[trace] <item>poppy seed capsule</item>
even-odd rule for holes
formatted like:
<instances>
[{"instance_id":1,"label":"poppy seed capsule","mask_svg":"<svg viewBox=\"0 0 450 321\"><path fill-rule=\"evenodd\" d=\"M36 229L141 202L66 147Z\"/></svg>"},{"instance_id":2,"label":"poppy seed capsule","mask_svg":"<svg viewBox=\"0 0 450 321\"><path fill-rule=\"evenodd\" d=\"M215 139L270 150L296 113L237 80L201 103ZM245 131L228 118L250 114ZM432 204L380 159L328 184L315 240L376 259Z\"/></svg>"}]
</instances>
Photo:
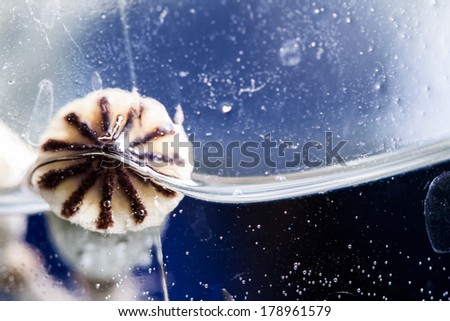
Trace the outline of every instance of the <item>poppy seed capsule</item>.
<instances>
[{"instance_id":1,"label":"poppy seed capsule","mask_svg":"<svg viewBox=\"0 0 450 321\"><path fill-rule=\"evenodd\" d=\"M167 189L157 184L150 179L139 176L125 164L108 156L113 153L133 160L141 166L150 166L159 173L181 179L190 179L192 164L189 160L189 146L187 137L181 123L172 122L164 106L154 99L141 97L137 92L129 92L118 89L105 89L90 93L83 98L75 100L62 107L52 120L42 137L37 164L41 164L50 159L82 152L101 152L94 156L88 156L72 160L62 160L38 167L32 177L32 184L39 189L41 195L56 215L91 231L119 234L161 225L169 213L176 207L183 197L181 193ZM177 119L183 119L180 108ZM177 141L182 144L170 144Z\"/></svg>"}]
</instances>

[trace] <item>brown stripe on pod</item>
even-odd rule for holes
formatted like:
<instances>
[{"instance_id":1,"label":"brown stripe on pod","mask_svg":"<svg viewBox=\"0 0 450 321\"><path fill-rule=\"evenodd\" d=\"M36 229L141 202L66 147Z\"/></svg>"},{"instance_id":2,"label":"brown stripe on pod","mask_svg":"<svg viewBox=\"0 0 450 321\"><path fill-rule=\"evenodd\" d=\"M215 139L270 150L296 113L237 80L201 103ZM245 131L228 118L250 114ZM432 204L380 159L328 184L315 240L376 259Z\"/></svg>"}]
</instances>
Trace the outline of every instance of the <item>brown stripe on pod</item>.
<instances>
[{"instance_id":1,"label":"brown stripe on pod","mask_svg":"<svg viewBox=\"0 0 450 321\"><path fill-rule=\"evenodd\" d=\"M113 225L114 222L112 216L112 198L114 191L114 178L112 170L105 170L104 173L103 183L102 190L102 198L100 202L100 213L98 219L96 220L96 224L97 228L105 230Z\"/></svg>"},{"instance_id":2,"label":"brown stripe on pod","mask_svg":"<svg viewBox=\"0 0 450 321\"><path fill-rule=\"evenodd\" d=\"M54 169L47 172L41 176L38 182L38 186L42 188L52 189L57 187L61 182L68 178L79 175L86 172L90 168L92 167L92 163L89 161L83 163L74 165L59 169Z\"/></svg>"},{"instance_id":3,"label":"brown stripe on pod","mask_svg":"<svg viewBox=\"0 0 450 321\"><path fill-rule=\"evenodd\" d=\"M93 142L98 142L98 133L93 130L85 123L81 121L78 115L74 113L70 113L65 118L68 123L72 126L76 128L81 135L87 138Z\"/></svg>"},{"instance_id":4,"label":"brown stripe on pod","mask_svg":"<svg viewBox=\"0 0 450 321\"><path fill-rule=\"evenodd\" d=\"M102 121L101 119L102 130L106 133L108 132L110 125L111 120L110 119L110 104L107 98L106 97L102 97L99 101L99 106L101 111L101 115Z\"/></svg>"},{"instance_id":5,"label":"brown stripe on pod","mask_svg":"<svg viewBox=\"0 0 450 321\"><path fill-rule=\"evenodd\" d=\"M158 127L158 128L147 134L142 138L139 139L139 138L130 143L129 147L134 147L138 145L145 144L158 138L169 134L173 134L175 133L172 129L166 130L168 129Z\"/></svg>"},{"instance_id":6,"label":"brown stripe on pod","mask_svg":"<svg viewBox=\"0 0 450 321\"><path fill-rule=\"evenodd\" d=\"M118 182L121 187L128 198L130 202L131 210L132 215L136 223L142 223L144 219L148 213L143 204L139 194L133 185L128 175L122 167L117 167L116 171Z\"/></svg>"},{"instance_id":7,"label":"brown stripe on pod","mask_svg":"<svg viewBox=\"0 0 450 321\"><path fill-rule=\"evenodd\" d=\"M75 214L80 208L82 204L87 192L93 187L97 180L99 176L99 171L92 171L82 180L79 186L63 204L62 207L61 215L66 218L69 218Z\"/></svg>"},{"instance_id":8,"label":"brown stripe on pod","mask_svg":"<svg viewBox=\"0 0 450 321\"><path fill-rule=\"evenodd\" d=\"M99 149L99 146L91 144L71 143L66 142L60 140L50 139L42 145L41 148L44 152L50 152L67 151L65 150L72 151L79 151L86 150Z\"/></svg>"}]
</instances>

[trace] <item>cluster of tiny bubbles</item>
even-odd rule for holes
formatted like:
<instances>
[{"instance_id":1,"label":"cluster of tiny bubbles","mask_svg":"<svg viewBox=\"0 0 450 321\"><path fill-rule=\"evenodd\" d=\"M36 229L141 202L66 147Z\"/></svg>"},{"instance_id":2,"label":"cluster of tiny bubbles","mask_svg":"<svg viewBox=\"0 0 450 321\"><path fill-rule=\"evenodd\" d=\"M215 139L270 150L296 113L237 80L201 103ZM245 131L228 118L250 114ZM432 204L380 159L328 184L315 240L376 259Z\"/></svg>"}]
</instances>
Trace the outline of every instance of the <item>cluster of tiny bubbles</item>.
<instances>
[{"instance_id":1,"label":"cluster of tiny bubbles","mask_svg":"<svg viewBox=\"0 0 450 321\"><path fill-rule=\"evenodd\" d=\"M359 259L346 271L340 271L334 274L329 271L325 272L320 265L306 265L299 261L293 261L290 270L279 275L280 280L283 285L282 295L288 296L289 288L294 287L298 297L308 299L312 292L316 292L320 287L333 298L338 299L358 298L381 300L388 300L396 297L398 287L402 288L406 286L411 289L411 295L426 300L449 300L449 290L435 290L431 281L423 280L415 280L413 276L395 274L391 264L398 264L389 260L381 259L376 255L369 255L363 260ZM447 269L440 258L427 257L417 261L418 266L423 267L423 274L445 273ZM388 251L396 252L403 262L413 260L411 255L402 251L398 251L388 244L382 246ZM347 250L357 253L359 248L353 244L346 244ZM370 239L368 247L374 246L374 241ZM291 279L300 281L290 282ZM442 266L437 266L440 261Z\"/></svg>"}]
</instances>

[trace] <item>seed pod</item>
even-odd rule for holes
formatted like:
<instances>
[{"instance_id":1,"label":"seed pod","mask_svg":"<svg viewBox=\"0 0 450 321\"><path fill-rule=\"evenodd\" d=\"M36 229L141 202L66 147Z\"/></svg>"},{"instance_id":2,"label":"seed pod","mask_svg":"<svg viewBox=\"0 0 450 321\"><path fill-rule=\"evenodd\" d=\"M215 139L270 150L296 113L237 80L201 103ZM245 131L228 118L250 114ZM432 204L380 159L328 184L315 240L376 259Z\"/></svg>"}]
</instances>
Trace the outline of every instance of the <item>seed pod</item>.
<instances>
[{"instance_id":1,"label":"seed pod","mask_svg":"<svg viewBox=\"0 0 450 321\"><path fill-rule=\"evenodd\" d=\"M108 156L113 153L133 160L141 166L151 166L154 170L166 175L182 179L189 179L192 171L192 164L189 160L188 139L181 124L173 123L163 105L154 99L141 97L137 92L129 92L117 89L105 89L90 93L83 98L75 100L60 109L49 125L42 137L39 155L37 163L42 165L47 159L83 152L96 151L102 154L71 160L62 160L38 167L32 177L32 184L39 189L40 194L49 204L52 211L58 216L81 226L88 230L118 234L161 225L167 215L176 207L183 197L180 193L165 188L157 184L150 179L141 177L125 164ZM174 142L184 143L183 147L178 148Z\"/></svg>"}]
</instances>

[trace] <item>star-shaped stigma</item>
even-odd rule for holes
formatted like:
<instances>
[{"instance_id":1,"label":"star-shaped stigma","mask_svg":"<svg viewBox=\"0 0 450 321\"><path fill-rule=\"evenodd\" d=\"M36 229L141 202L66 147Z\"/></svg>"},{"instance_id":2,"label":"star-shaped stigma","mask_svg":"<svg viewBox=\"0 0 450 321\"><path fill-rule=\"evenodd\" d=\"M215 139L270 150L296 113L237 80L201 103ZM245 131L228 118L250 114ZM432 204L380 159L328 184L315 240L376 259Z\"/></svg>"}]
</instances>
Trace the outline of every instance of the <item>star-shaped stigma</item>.
<instances>
[{"instance_id":1,"label":"star-shaped stigma","mask_svg":"<svg viewBox=\"0 0 450 321\"><path fill-rule=\"evenodd\" d=\"M176 192L166 189L149 179L145 179L136 174L122 163L117 161L108 161L109 166L104 166L104 157L108 158L108 153L120 153L125 157L125 153L137 158L151 160L160 159L172 164L179 161L177 154L173 158L148 153L136 154L134 147L152 142L163 136L175 134L173 129L164 127L153 129L142 137L130 142L128 149L124 152L116 142L121 135L129 132L132 126L141 126L142 107L137 111L131 107L125 117L119 114L112 124L111 113L111 105L106 97L102 97L98 102L100 118L100 132L98 132L80 119L78 113L72 112L64 116L64 121L89 143L70 142L54 139L47 140L40 149L45 152L78 151L102 151L104 156L90 156L80 162L65 167L46 171L38 180L39 188L55 189L64 181L72 177L78 176L82 177L77 187L62 205L61 216L69 219L79 211L89 190L100 180L101 196L99 203L99 212L96 222L96 227L100 230L105 230L114 225L112 207L113 197L118 185L127 198L131 215L136 224L142 223L148 214L147 210L138 189L134 186L132 177L144 183L152 185L156 191L166 197L175 197Z\"/></svg>"}]
</instances>

